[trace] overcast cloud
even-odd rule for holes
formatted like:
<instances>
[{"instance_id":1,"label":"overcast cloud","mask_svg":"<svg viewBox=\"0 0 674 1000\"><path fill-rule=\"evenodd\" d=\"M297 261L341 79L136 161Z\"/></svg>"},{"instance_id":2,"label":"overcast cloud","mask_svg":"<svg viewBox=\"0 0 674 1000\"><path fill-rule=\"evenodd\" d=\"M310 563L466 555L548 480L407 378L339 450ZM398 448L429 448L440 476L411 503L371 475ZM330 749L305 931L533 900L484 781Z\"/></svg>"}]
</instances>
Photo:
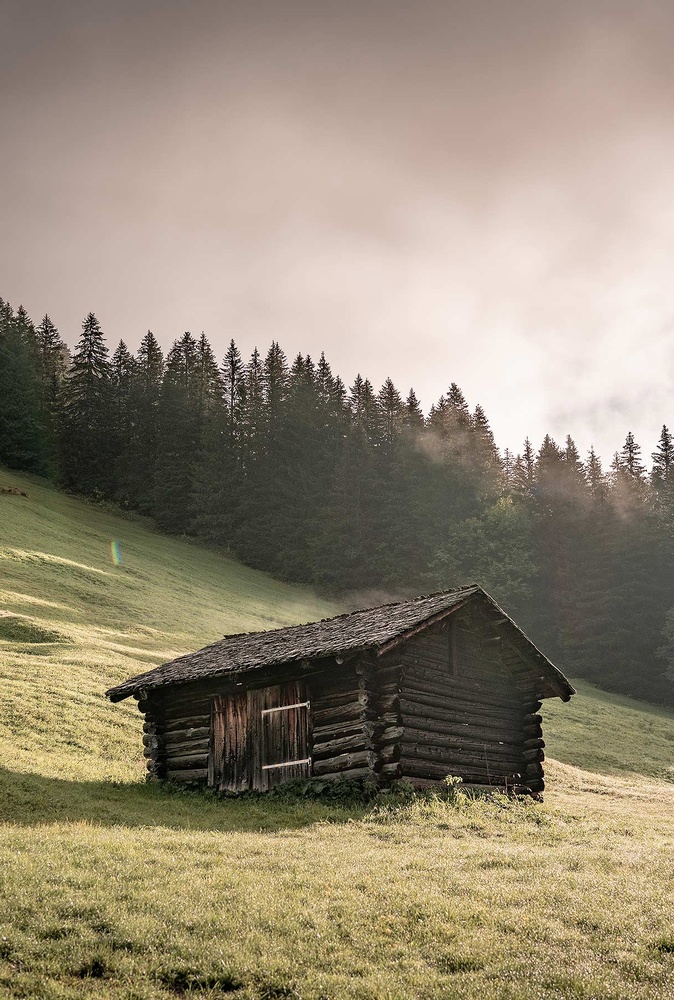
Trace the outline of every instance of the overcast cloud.
<instances>
[{"instance_id":1,"label":"overcast cloud","mask_svg":"<svg viewBox=\"0 0 674 1000\"><path fill-rule=\"evenodd\" d=\"M500 445L518 449L527 432L537 445L547 430L560 440L570 432L584 452L593 442L606 461L631 429L649 454L663 422L674 424L674 60L674 7L670 2L439 2L275 0L271 2L0 0L0 208L0 294L38 319L46 310L72 345L85 312L95 310L113 346L122 336L133 349L150 327L166 349L184 330L205 331L220 356L232 335L245 355L277 338L288 354L323 351L348 384L359 370L378 385L390 374L403 393L413 384L426 409L455 380L470 400L485 407Z\"/></svg>"}]
</instances>

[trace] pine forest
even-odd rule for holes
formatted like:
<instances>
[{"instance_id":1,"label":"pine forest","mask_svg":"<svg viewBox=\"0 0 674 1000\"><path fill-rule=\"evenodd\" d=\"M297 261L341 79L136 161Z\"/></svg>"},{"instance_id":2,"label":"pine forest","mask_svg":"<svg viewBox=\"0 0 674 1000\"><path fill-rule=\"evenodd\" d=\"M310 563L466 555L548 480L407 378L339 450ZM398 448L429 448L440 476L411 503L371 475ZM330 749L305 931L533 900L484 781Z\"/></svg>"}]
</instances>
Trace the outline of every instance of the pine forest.
<instances>
[{"instance_id":1,"label":"pine forest","mask_svg":"<svg viewBox=\"0 0 674 1000\"><path fill-rule=\"evenodd\" d=\"M379 390L359 374L350 389L333 373L325 356L287 358L278 342L243 359L233 339L223 360L217 359L206 338L184 333L165 356L149 330L134 356L122 341L111 354L96 315L88 314L72 356L48 315L36 326L25 313L0 299L0 463L55 480L64 490L150 517L160 531L193 536L281 579L311 584L355 607L478 581L566 673L631 696L674 704L674 438L665 425L647 463L631 432L605 468L595 451L581 457L570 435L560 444L547 435L538 448L527 439L518 455L498 449L483 408L469 405L454 381L425 415L413 389L405 397L389 379Z\"/></svg>"}]
</instances>

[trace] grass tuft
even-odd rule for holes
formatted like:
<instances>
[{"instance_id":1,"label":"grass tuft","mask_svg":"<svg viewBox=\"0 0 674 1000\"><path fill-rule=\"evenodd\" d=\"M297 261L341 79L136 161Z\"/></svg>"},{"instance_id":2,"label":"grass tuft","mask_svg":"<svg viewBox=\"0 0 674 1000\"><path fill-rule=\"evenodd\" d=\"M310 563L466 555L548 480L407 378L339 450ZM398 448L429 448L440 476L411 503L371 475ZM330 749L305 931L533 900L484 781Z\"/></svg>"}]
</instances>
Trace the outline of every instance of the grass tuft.
<instances>
[{"instance_id":1,"label":"grass tuft","mask_svg":"<svg viewBox=\"0 0 674 1000\"><path fill-rule=\"evenodd\" d=\"M180 995L207 991L211 992L216 991L220 994L234 993L240 991L244 985L239 978L228 973L212 974L204 974L193 968L179 968L166 970L159 973L157 978L166 988Z\"/></svg>"},{"instance_id":2,"label":"grass tuft","mask_svg":"<svg viewBox=\"0 0 674 1000\"><path fill-rule=\"evenodd\" d=\"M84 979L101 979L107 977L110 973L110 969L105 960L98 956L89 959L83 963L75 970L74 974L77 978Z\"/></svg>"}]
</instances>

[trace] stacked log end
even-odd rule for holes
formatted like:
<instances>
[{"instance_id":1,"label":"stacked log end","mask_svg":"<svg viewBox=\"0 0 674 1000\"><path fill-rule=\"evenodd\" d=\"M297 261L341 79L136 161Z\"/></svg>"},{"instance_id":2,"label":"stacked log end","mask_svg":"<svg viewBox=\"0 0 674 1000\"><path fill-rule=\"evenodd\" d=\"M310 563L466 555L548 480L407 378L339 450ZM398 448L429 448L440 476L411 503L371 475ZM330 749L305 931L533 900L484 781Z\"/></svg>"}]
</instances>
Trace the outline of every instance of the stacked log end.
<instances>
[{"instance_id":1,"label":"stacked log end","mask_svg":"<svg viewBox=\"0 0 674 1000\"><path fill-rule=\"evenodd\" d=\"M393 656L393 662L385 662L378 664L374 674L375 695L379 725L376 747L378 759L378 770L379 780L382 785L388 785L402 776L402 742L404 734L400 697L402 676L402 667L398 656Z\"/></svg>"},{"instance_id":2,"label":"stacked log end","mask_svg":"<svg viewBox=\"0 0 674 1000\"><path fill-rule=\"evenodd\" d=\"M379 766L376 748L379 729L373 673L367 665L356 664L345 669L329 669L315 677L312 686L312 774L317 777L332 779L365 777L377 773Z\"/></svg>"},{"instance_id":3,"label":"stacked log end","mask_svg":"<svg viewBox=\"0 0 674 1000\"><path fill-rule=\"evenodd\" d=\"M211 726L209 700L203 697L196 700L168 699L156 695L138 698L138 709L146 715L143 727L143 744L147 771L146 780L165 780L195 784L206 784L208 772L208 757Z\"/></svg>"},{"instance_id":4,"label":"stacked log end","mask_svg":"<svg viewBox=\"0 0 674 1000\"><path fill-rule=\"evenodd\" d=\"M538 714L541 707L541 702L537 700L525 703L525 712L523 720L524 754L524 780L536 797L541 797L544 790L544 771L543 767L545 743L543 739L542 728L542 716Z\"/></svg>"}]
</instances>

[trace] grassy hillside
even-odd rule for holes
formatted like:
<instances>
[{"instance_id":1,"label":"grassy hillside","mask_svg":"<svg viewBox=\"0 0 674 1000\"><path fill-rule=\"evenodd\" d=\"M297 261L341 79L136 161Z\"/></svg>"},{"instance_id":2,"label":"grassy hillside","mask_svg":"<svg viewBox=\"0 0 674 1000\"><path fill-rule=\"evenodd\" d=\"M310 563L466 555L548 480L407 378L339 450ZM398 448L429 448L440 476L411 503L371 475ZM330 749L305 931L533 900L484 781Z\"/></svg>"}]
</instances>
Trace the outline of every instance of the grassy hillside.
<instances>
[{"instance_id":1,"label":"grassy hillside","mask_svg":"<svg viewBox=\"0 0 674 1000\"><path fill-rule=\"evenodd\" d=\"M143 784L139 715L134 706L107 704L102 691L113 682L227 632L307 620L336 610L307 591L288 587L186 543L157 536L138 525L58 494L43 484L0 470L0 486L19 485L30 497L0 495L0 899L0 997L174 998L185 993L209 997L392 1000L407 998L667 998L674 995L674 850L674 715L581 685L571 704L545 703L549 785L545 803L388 801L357 808L268 800L222 800ZM121 541L123 564L113 565L109 541Z\"/></svg>"},{"instance_id":2,"label":"grassy hillside","mask_svg":"<svg viewBox=\"0 0 674 1000\"><path fill-rule=\"evenodd\" d=\"M336 613L336 608L307 591L271 580L268 576L183 541L166 538L135 523L59 493L40 481L0 470L0 485L21 488L29 497L0 494L0 714L0 759L9 759L17 770L38 770L51 776L137 778L141 768L139 752L140 717L133 704L113 709L102 696L105 689L127 677L232 632L270 628ZM115 567L111 554L111 541L120 543L122 563Z\"/></svg>"}]
</instances>

